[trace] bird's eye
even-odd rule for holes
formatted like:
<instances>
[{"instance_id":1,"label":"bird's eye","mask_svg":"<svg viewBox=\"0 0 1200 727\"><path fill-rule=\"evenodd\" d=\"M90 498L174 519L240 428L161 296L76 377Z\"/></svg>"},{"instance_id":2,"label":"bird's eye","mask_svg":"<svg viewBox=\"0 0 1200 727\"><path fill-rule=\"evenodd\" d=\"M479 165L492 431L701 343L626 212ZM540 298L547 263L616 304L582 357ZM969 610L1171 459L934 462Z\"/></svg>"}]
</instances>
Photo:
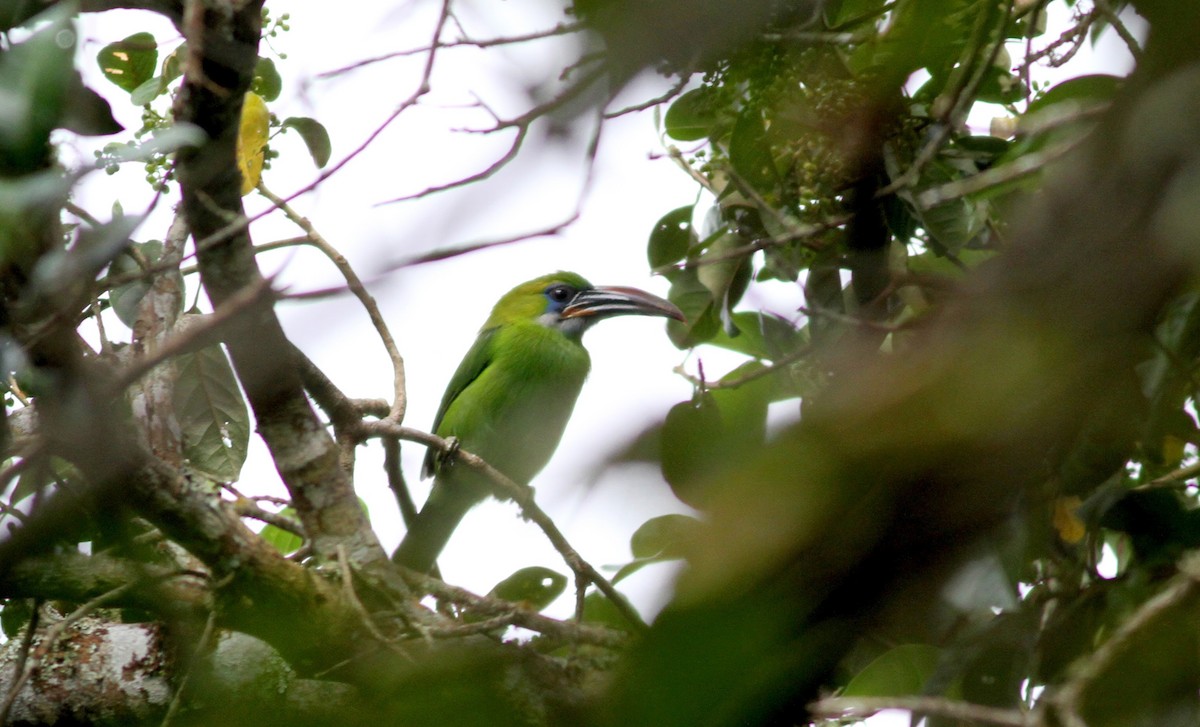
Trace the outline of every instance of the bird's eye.
<instances>
[{"instance_id":1,"label":"bird's eye","mask_svg":"<svg viewBox=\"0 0 1200 727\"><path fill-rule=\"evenodd\" d=\"M568 285L554 285L547 289L545 293L550 300L560 303L565 303L572 297L573 291Z\"/></svg>"}]
</instances>

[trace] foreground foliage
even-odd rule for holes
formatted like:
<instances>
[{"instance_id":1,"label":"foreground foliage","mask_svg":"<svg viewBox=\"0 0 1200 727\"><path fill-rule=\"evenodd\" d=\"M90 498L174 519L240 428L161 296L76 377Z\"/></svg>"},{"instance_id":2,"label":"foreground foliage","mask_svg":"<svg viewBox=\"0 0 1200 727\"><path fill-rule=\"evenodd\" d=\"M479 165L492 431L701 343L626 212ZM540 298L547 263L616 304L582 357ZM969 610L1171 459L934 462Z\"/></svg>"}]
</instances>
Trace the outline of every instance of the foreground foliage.
<instances>
[{"instance_id":1,"label":"foreground foliage","mask_svg":"<svg viewBox=\"0 0 1200 727\"><path fill-rule=\"evenodd\" d=\"M669 330L678 347L722 346L746 361L721 380L704 380L629 452L656 461L677 496L700 513L648 521L631 543L634 559L609 580L579 556L528 493L453 444L406 426L403 359L360 281L311 223L263 185L281 133L295 133L319 169L332 161L331 136L315 118L272 116L285 68L260 41L288 28L256 2L18 3L0 13L0 91L12 100L0 134L0 284L4 366L13 374L5 414L0 593L5 634L0 713L19 721L207 721L633 724L797 724L848 720L893 706L944 724L1187 725L1200 719L1194 376L1200 341L1196 265L1200 9L1161 0L1121 3L865 0L728 3L575 2L553 30L494 41L493 46L578 35L581 56L551 99L491 131L516 132L508 163L536 129L582 99L605 98L581 113L603 119L619 88L649 69L670 82L657 104L670 155L709 193L700 204L667 211L649 235L648 260L689 320ZM562 553L571 577L539 568L513 574L486 597L392 567L353 491L354 450L373 438L386 442L388 476L402 509L411 510L396 453L400 440L421 442L489 475ZM281 299L259 272L241 196L258 190L335 262L375 323L395 368L390 400L352 400L287 341L275 314ZM97 170L144 164L148 182L180 206L162 241L141 241L138 216L115 213L106 221L70 201L83 170L56 161L64 133L116 139L97 151ZM182 44L140 32L106 45L95 60L113 87L88 89L75 66L74 17L120 5L163 13L179 28ZM1083 75L1052 85L1039 81L1039 67L1069 63L1077 46L1105 33L1121 38L1136 63L1131 76ZM648 626L618 591L621 580L647 563L685 559L672 603ZM235 491L252 425L267 445L292 498L273 508ZM806 305L787 318L744 304L780 285L801 287ZM79 332L114 316L133 331L130 344L86 343ZM575 581L578 618L563 622L537 613ZM449 2L436 14L428 65L450 48ZM768 405L799 406L800 420L767 438ZM109 103L143 105L143 128L122 132ZM210 312L185 311L187 284L203 288ZM1071 22L1047 37L1045 10L1066 10ZM1126 24L1136 12L1149 26L1144 46ZM534 634L522 643L503 640L512 625Z\"/></svg>"}]
</instances>

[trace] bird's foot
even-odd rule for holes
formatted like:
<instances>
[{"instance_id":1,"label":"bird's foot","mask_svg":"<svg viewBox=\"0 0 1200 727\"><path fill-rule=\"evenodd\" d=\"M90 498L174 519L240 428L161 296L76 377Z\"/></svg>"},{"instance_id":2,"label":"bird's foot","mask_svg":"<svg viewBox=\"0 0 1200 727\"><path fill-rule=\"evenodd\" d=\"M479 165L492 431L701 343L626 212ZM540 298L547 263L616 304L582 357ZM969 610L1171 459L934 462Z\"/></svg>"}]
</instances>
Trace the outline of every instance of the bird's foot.
<instances>
[{"instance_id":1,"label":"bird's foot","mask_svg":"<svg viewBox=\"0 0 1200 727\"><path fill-rule=\"evenodd\" d=\"M444 438L445 442L444 447L438 456L442 463L451 463L455 461L461 448L461 440L457 437L452 435Z\"/></svg>"}]
</instances>

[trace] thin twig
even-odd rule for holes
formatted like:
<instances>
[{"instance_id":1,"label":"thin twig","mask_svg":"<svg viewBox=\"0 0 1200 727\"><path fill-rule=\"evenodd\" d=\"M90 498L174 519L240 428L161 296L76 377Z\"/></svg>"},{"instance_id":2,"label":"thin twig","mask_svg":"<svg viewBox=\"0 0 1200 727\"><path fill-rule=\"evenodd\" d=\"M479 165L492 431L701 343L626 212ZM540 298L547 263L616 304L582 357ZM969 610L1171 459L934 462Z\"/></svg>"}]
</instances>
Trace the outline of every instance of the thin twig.
<instances>
[{"instance_id":1,"label":"thin twig","mask_svg":"<svg viewBox=\"0 0 1200 727\"><path fill-rule=\"evenodd\" d=\"M537 525L573 572L594 584L618 609L635 628L646 629L645 622L624 596L574 549L553 521L535 502L532 488L517 483L477 455L462 449L448 440L433 434L383 421L363 422L363 434L369 437L389 436L420 443L428 447L432 447L484 476L495 486L496 494L515 502L521 510L523 517Z\"/></svg>"},{"instance_id":2,"label":"thin twig","mask_svg":"<svg viewBox=\"0 0 1200 727\"><path fill-rule=\"evenodd\" d=\"M278 513L271 512L262 508L252 500L240 496L229 505L237 516L258 520L298 536L302 539L307 540L307 535L301 523L297 520Z\"/></svg>"},{"instance_id":3,"label":"thin twig","mask_svg":"<svg viewBox=\"0 0 1200 727\"><path fill-rule=\"evenodd\" d=\"M452 182L428 187L418 192L375 203L375 207L419 199L438 193L463 187L490 178L511 162L519 152L527 136L529 128L527 124L519 127L511 145L502 156L485 168L475 173Z\"/></svg>"},{"instance_id":4,"label":"thin twig","mask_svg":"<svg viewBox=\"0 0 1200 727\"><path fill-rule=\"evenodd\" d=\"M604 111L603 119L613 119L625 115L642 111L661 104L679 95L691 80L692 72L683 72L679 79L669 90L658 96L636 104L613 111Z\"/></svg>"},{"instance_id":5,"label":"thin twig","mask_svg":"<svg viewBox=\"0 0 1200 727\"><path fill-rule=\"evenodd\" d=\"M553 236L558 234L578 220L581 215L581 211L578 207L567 218L541 229L508 237L454 247L444 248L388 265L388 271L411 267L452 258L488 249L512 244L536 238Z\"/></svg>"},{"instance_id":6,"label":"thin twig","mask_svg":"<svg viewBox=\"0 0 1200 727\"><path fill-rule=\"evenodd\" d=\"M406 98L357 146L338 162L319 173L315 179L283 198L287 203L315 189L365 151L400 115L419 102L431 89L430 83L438 40L449 16L450 0L442 0L441 8L434 32L431 46L417 88ZM254 222L274 212L277 208L273 206L253 216L239 215L223 227L195 242L196 250L203 250L219 244L245 229Z\"/></svg>"},{"instance_id":7,"label":"thin twig","mask_svg":"<svg viewBox=\"0 0 1200 727\"><path fill-rule=\"evenodd\" d=\"M1035 173L1080 145L1087 137L1081 134L1077 137L1051 146L1037 153L1026 154L1006 164L990 168L976 174L956 180L922 191L915 196L919 209L927 210L950 201L985 191L989 189L1013 182Z\"/></svg>"},{"instance_id":8,"label":"thin twig","mask_svg":"<svg viewBox=\"0 0 1200 727\"><path fill-rule=\"evenodd\" d=\"M998 29L997 38L992 44L987 55L973 70L966 83L959 87L947 108L933 137L919 151L909 167L894 180L876 191L875 198L881 199L916 184L923 170L936 156L965 117L976 99L976 93L1004 47L1007 39L1007 28L1013 17L1014 0L1009 0L1005 4L1003 21Z\"/></svg>"},{"instance_id":9,"label":"thin twig","mask_svg":"<svg viewBox=\"0 0 1200 727\"><path fill-rule=\"evenodd\" d=\"M510 602L476 594L427 575L403 568L404 577L416 588L432 595L439 600L462 606L466 611L486 617L498 617L497 624L518 626L572 643L583 643L610 648L620 648L630 643L627 634L605 627L560 621L530 610L516 607ZM457 631L461 626L448 629L431 628L430 635L466 635L470 630Z\"/></svg>"},{"instance_id":10,"label":"thin twig","mask_svg":"<svg viewBox=\"0 0 1200 727\"><path fill-rule=\"evenodd\" d=\"M473 39L466 37L447 42L439 42L434 46L426 46L387 53L358 61L349 65L317 74L316 78L323 79L334 77L366 66L396 58L405 57L430 52L436 49L447 49L467 46L481 49L503 45L523 43L580 31L584 27L582 23L561 23L547 30L537 31L524 34L486 39Z\"/></svg>"},{"instance_id":11,"label":"thin twig","mask_svg":"<svg viewBox=\"0 0 1200 727\"><path fill-rule=\"evenodd\" d=\"M1142 49L1138 41L1119 16L1108 0L1094 0L1094 5L1098 12L1105 17L1126 46L1136 62L1140 63L1142 56Z\"/></svg>"},{"instance_id":12,"label":"thin twig","mask_svg":"<svg viewBox=\"0 0 1200 727\"><path fill-rule=\"evenodd\" d=\"M226 300L211 313L201 317L197 322L167 340L151 354L134 361L117 375L112 385L116 391L124 389L156 366L171 358L207 345L214 341L220 328L249 309L264 296L271 292L271 280L265 278Z\"/></svg>"},{"instance_id":13,"label":"thin twig","mask_svg":"<svg viewBox=\"0 0 1200 727\"><path fill-rule=\"evenodd\" d=\"M275 205L295 224L305 231L312 246L318 249L334 264L345 280L348 288L363 306L392 363L393 373L393 402L387 418L398 423L403 421L407 403L405 367L403 359L377 303L345 257L320 234L309 220L296 212L286 201L273 193L260 180L257 190Z\"/></svg>"}]
</instances>

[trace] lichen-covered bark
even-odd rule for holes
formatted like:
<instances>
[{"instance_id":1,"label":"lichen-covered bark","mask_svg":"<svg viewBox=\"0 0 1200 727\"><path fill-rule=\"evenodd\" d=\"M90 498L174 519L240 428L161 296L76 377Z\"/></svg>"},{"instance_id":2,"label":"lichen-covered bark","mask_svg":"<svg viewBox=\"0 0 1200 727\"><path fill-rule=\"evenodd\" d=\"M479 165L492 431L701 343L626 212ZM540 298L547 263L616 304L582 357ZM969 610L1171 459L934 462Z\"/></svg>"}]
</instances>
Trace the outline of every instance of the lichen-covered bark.
<instances>
[{"instance_id":1,"label":"lichen-covered bark","mask_svg":"<svg viewBox=\"0 0 1200 727\"><path fill-rule=\"evenodd\" d=\"M16 696L8 718L15 724L133 724L151 719L164 711L172 695L170 679L171 667L162 627L154 624L118 624L94 618L85 618L70 626L52 646L53 657L39 661L30 678ZM0 694L7 696L16 675L14 671L21 640L13 639L0 646ZM33 651L43 647L44 630L32 640Z\"/></svg>"}]
</instances>

